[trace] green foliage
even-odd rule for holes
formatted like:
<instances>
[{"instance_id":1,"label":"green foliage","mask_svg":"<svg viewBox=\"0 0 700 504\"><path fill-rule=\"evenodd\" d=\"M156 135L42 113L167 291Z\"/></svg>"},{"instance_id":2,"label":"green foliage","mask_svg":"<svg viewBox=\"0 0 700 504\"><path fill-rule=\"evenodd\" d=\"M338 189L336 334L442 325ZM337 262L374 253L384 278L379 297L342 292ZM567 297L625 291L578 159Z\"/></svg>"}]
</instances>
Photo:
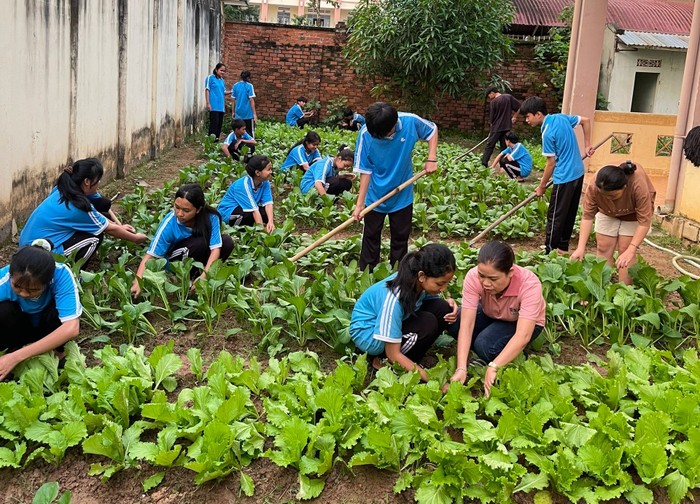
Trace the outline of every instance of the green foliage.
<instances>
[{"instance_id":1,"label":"green foliage","mask_svg":"<svg viewBox=\"0 0 700 504\"><path fill-rule=\"evenodd\" d=\"M535 47L535 59L545 70L549 78L550 84L552 89L546 93L556 97L557 103L561 104L565 82L571 34L571 25L573 14L573 6L566 6L559 15L559 20L563 22L565 26L549 28L549 39L543 42L538 43Z\"/></svg>"},{"instance_id":2,"label":"green foliage","mask_svg":"<svg viewBox=\"0 0 700 504\"><path fill-rule=\"evenodd\" d=\"M43 484L38 490L32 500L32 504L70 504L72 495L70 491L65 492L59 496L59 484L56 482L49 482Z\"/></svg>"},{"instance_id":3,"label":"green foliage","mask_svg":"<svg viewBox=\"0 0 700 504\"><path fill-rule=\"evenodd\" d=\"M503 27L513 19L514 9L511 2L494 0L379 0L362 0L354 10L348 21L348 39L343 53L361 77L380 82L372 91L377 96L385 96L402 107L420 113L429 113L436 109L437 99L444 94L454 97L481 93L488 79L487 75L499 64L504 54L511 50L511 41L503 34Z\"/></svg>"},{"instance_id":4,"label":"green foliage","mask_svg":"<svg viewBox=\"0 0 700 504\"><path fill-rule=\"evenodd\" d=\"M259 7L255 5L248 5L245 7L234 5L224 5L224 16L226 21L250 21L254 22L259 20Z\"/></svg>"}]
</instances>

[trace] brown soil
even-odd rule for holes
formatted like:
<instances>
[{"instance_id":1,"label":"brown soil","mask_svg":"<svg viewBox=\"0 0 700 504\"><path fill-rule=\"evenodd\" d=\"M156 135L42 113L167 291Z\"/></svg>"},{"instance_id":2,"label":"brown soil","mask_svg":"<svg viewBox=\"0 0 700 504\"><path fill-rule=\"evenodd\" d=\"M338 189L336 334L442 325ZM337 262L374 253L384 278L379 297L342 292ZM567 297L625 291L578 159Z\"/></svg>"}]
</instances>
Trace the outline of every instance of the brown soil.
<instances>
[{"instance_id":1,"label":"brown soil","mask_svg":"<svg viewBox=\"0 0 700 504\"><path fill-rule=\"evenodd\" d=\"M20 471L0 469L0 502L17 504L31 501L33 495L42 484L49 481L59 481L61 491L70 490L73 495L72 502L81 504L168 503L200 503L259 502L263 503L296 502L298 476L296 470L279 468L267 459L257 460L244 470L255 481L256 489L254 498L246 498L239 495L238 475L234 474L217 482L211 482L198 487L193 482L194 474L183 468L168 469L162 484L147 494L143 492L142 481L156 472L156 468L146 467L121 471L105 483L88 475L89 466L98 458L81 454L79 449L72 449L60 464L54 465L39 461ZM362 466L352 471L337 463L327 479L324 491L314 502L333 503L413 503L413 492L395 495L392 490L397 474ZM176 353L184 357L188 349L195 346L201 349L204 359L208 361L225 348L236 355L266 357L259 352L257 339L244 331L227 339L223 336L228 328L246 326L229 315L225 314L212 335L202 336L203 327L191 327L189 332L172 334L162 330L157 337L136 343L146 345L148 349L174 339ZM105 184L101 191L108 196L128 193L138 184L158 188L165 181L173 179L184 166L199 163L200 145L188 143L165 153L156 160L133 169L126 178ZM561 338L562 352L555 360L560 363L577 364L588 362L591 351L601 357L608 349L607 345L587 350L571 338ZM665 277L675 277L679 274L671 264L668 255L643 244L639 253ZM307 348L318 352L325 367L331 367L337 355L320 342L311 342ZM0 247L0 264L7 264L17 245L10 243ZM531 240L516 243L517 247L527 250L537 250L543 242L542 236ZM182 386L189 386L193 380L185 370L177 377ZM534 494L514 496L516 503L533 502ZM358 233L358 228L353 226L333 239L341 239ZM657 493L654 502L667 502L665 494ZM83 350L89 355L93 345L83 342ZM553 495L553 502L567 502L563 498ZM444 351L448 355L454 352L453 346ZM290 342L289 348L296 351L295 345ZM83 331L88 338L94 334ZM155 320L156 328L162 325Z\"/></svg>"}]
</instances>

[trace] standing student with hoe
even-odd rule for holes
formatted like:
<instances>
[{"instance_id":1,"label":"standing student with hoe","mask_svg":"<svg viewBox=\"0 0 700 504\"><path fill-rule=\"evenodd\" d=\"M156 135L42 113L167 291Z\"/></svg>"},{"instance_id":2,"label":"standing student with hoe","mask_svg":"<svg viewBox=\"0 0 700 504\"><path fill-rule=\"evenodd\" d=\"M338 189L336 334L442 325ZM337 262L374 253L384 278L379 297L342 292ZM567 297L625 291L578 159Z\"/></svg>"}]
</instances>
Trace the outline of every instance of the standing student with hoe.
<instances>
[{"instance_id":1,"label":"standing student with hoe","mask_svg":"<svg viewBox=\"0 0 700 504\"><path fill-rule=\"evenodd\" d=\"M542 178L534 193L542 197L550 178L554 181L547 216L545 247L546 253L556 249L561 253L567 253L576 217L585 171L574 129L580 124L583 130L585 152L588 157L596 151L590 144L591 128L590 121L587 117L562 114L548 114L546 104L541 98L535 96L525 99L519 111L530 126L540 126L542 134L542 151L547 160Z\"/></svg>"},{"instance_id":2,"label":"standing student with hoe","mask_svg":"<svg viewBox=\"0 0 700 504\"><path fill-rule=\"evenodd\" d=\"M489 161L494 150L496 143L499 142L501 151L506 149L505 134L509 132L516 119L520 104L511 94L501 94L496 86L490 86L486 91L486 96L489 101L490 130L485 149L481 162L484 167L489 166Z\"/></svg>"},{"instance_id":3,"label":"standing student with hoe","mask_svg":"<svg viewBox=\"0 0 700 504\"><path fill-rule=\"evenodd\" d=\"M428 155L425 165L426 173L434 173L437 169L438 128L435 124L414 114L400 113L392 106L384 102L376 102L368 107L365 117L366 124L359 133L356 145L355 170L360 176L358 199L352 217L359 222L363 210L413 176L412 153L414 145L420 140L428 142ZM408 250L408 240L412 223L413 184L366 214L359 265L360 269L373 268L380 262L381 233L385 218L389 216L391 242L390 249L390 260L392 264L398 263Z\"/></svg>"}]
</instances>

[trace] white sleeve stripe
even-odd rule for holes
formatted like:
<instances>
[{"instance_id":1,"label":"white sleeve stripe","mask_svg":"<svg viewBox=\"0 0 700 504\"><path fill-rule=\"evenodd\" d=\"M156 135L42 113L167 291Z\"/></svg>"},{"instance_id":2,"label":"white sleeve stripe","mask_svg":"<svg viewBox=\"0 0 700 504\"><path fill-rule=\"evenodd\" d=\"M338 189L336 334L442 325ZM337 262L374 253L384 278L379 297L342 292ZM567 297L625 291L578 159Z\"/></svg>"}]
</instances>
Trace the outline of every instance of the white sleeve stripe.
<instances>
[{"instance_id":1,"label":"white sleeve stripe","mask_svg":"<svg viewBox=\"0 0 700 504\"><path fill-rule=\"evenodd\" d=\"M389 335L392 324L393 323L394 311L395 306L399 298L392 292L388 292L387 296L384 301L380 318L380 333L383 334Z\"/></svg>"},{"instance_id":2,"label":"white sleeve stripe","mask_svg":"<svg viewBox=\"0 0 700 504\"><path fill-rule=\"evenodd\" d=\"M380 341L391 343L400 343L402 339L394 339L377 334L373 334L373 339Z\"/></svg>"},{"instance_id":3,"label":"white sleeve stripe","mask_svg":"<svg viewBox=\"0 0 700 504\"><path fill-rule=\"evenodd\" d=\"M169 217L166 217L166 220L164 220L153 238L150 246L147 253L155 257L162 257L155 254L154 252L159 241L164 231L168 226L174 216L174 213L171 213Z\"/></svg>"},{"instance_id":4,"label":"white sleeve stripe","mask_svg":"<svg viewBox=\"0 0 700 504\"><path fill-rule=\"evenodd\" d=\"M355 159L354 167L354 171L358 171L362 173L360 165L360 161L362 157L362 152L364 144L364 134L363 134L366 130L366 126L363 126L358 135L359 140L357 144ZM372 172L367 172L370 173Z\"/></svg>"},{"instance_id":5,"label":"white sleeve stripe","mask_svg":"<svg viewBox=\"0 0 700 504\"><path fill-rule=\"evenodd\" d=\"M244 188L250 204L252 209L257 209L257 204L255 201L253 194L252 184L253 184L252 180L249 176L248 178L244 180Z\"/></svg>"},{"instance_id":6,"label":"white sleeve stripe","mask_svg":"<svg viewBox=\"0 0 700 504\"><path fill-rule=\"evenodd\" d=\"M80 317L82 310L82 306L80 302L80 298L79 289L76 281L70 269L65 264L61 263L56 263L57 268L65 270L70 279L72 284L75 302L74 314L68 317L60 318L62 322L76 318Z\"/></svg>"},{"instance_id":7,"label":"white sleeve stripe","mask_svg":"<svg viewBox=\"0 0 700 504\"><path fill-rule=\"evenodd\" d=\"M0 277L0 286L4 285L5 284L9 281L10 277L9 270L8 271L1 279Z\"/></svg>"}]
</instances>

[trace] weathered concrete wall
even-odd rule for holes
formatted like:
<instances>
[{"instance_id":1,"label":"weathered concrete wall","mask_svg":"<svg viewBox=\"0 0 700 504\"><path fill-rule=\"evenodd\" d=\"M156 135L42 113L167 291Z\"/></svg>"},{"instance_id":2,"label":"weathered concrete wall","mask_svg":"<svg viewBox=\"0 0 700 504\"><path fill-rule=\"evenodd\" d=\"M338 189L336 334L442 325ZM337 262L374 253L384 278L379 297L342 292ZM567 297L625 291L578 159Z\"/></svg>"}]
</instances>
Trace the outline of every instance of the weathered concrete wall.
<instances>
[{"instance_id":1,"label":"weathered concrete wall","mask_svg":"<svg viewBox=\"0 0 700 504\"><path fill-rule=\"evenodd\" d=\"M0 148L5 158L0 171L0 238L7 236L13 219L20 223L48 193L59 171L73 160L91 156L103 159L107 178L121 175L141 160L154 157L161 149L178 143L198 125L204 116L203 85L205 78L219 59L222 12L220 0L2 0L0 5L0 67L3 77L0 81Z\"/></svg>"}]
</instances>

